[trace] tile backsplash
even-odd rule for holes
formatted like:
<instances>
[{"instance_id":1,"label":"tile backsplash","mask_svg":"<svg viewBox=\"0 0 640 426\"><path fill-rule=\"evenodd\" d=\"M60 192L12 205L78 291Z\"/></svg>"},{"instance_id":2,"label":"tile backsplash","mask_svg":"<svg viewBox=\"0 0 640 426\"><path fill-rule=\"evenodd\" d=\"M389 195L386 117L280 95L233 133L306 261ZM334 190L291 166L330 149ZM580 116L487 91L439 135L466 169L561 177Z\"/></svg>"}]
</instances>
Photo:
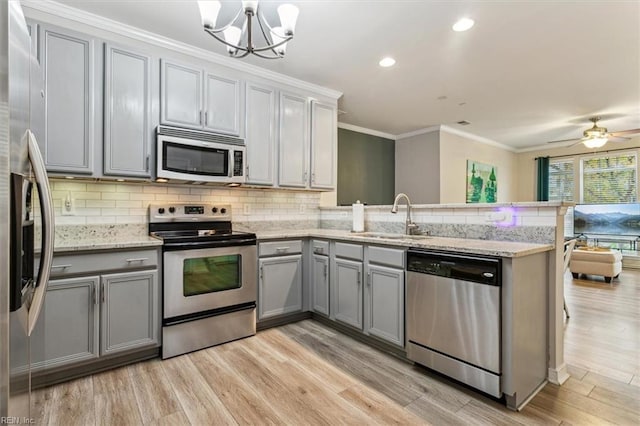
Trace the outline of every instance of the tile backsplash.
<instances>
[{"instance_id":1,"label":"tile backsplash","mask_svg":"<svg viewBox=\"0 0 640 426\"><path fill-rule=\"evenodd\" d=\"M129 224L143 224L148 222L148 206L152 203L175 202L195 202L231 204L233 221L237 222L319 220L319 204L320 194L315 192L268 189L212 187L142 183L87 182L62 179L50 179L56 221L56 225ZM63 215L63 207L69 198L71 202L71 210Z\"/></svg>"}]
</instances>

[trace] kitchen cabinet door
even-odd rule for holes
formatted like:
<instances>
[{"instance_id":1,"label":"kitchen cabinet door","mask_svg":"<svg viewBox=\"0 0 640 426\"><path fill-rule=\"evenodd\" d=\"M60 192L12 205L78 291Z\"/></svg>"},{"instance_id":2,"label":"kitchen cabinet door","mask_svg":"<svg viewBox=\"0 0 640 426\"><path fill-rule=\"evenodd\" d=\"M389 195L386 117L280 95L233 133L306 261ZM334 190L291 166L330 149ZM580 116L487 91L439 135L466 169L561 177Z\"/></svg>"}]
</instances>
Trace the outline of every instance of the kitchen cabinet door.
<instances>
[{"instance_id":1,"label":"kitchen cabinet door","mask_svg":"<svg viewBox=\"0 0 640 426\"><path fill-rule=\"evenodd\" d=\"M202 129L203 125L202 109L203 107L203 90L202 86L203 76L203 71L195 68L170 62L163 59L161 66L161 123L163 124Z\"/></svg>"},{"instance_id":2,"label":"kitchen cabinet door","mask_svg":"<svg viewBox=\"0 0 640 426\"><path fill-rule=\"evenodd\" d=\"M96 358L98 357L99 317L97 290L99 283L99 276L53 280L49 282L44 305L30 342L35 345L45 345L41 347L32 348L32 369L37 370L56 367Z\"/></svg>"},{"instance_id":3,"label":"kitchen cabinet door","mask_svg":"<svg viewBox=\"0 0 640 426\"><path fill-rule=\"evenodd\" d=\"M240 136L241 114L241 83L239 80L220 77L212 74L207 74L205 83L206 97L205 96L204 125L205 129L220 133L228 134L236 136Z\"/></svg>"},{"instance_id":4,"label":"kitchen cabinet door","mask_svg":"<svg viewBox=\"0 0 640 426\"><path fill-rule=\"evenodd\" d=\"M399 346L404 346L404 296L405 292L404 279L404 270L369 264L367 274L367 286L366 297L368 304L367 332L371 335L378 337Z\"/></svg>"},{"instance_id":5,"label":"kitchen cabinet door","mask_svg":"<svg viewBox=\"0 0 640 426\"><path fill-rule=\"evenodd\" d=\"M327 256L313 254L312 257L312 282L313 304L313 309L316 313L320 313L329 316L329 274L328 270L329 266L329 260Z\"/></svg>"},{"instance_id":6,"label":"kitchen cabinet door","mask_svg":"<svg viewBox=\"0 0 640 426\"><path fill-rule=\"evenodd\" d=\"M275 316L300 311L302 310L302 255L293 255L291 256L285 256L269 258L264 258L259 260L259 275L258 298L259 304L258 315L258 319L264 319Z\"/></svg>"},{"instance_id":7,"label":"kitchen cabinet door","mask_svg":"<svg viewBox=\"0 0 640 426\"><path fill-rule=\"evenodd\" d=\"M156 270L105 275L101 276L101 355L108 355L137 348L158 346L159 342L159 290Z\"/></svg>"},{"instance_id":8,"label":"kitchen cabinet door","mask_svg":"<svg viewBox=\"0 0 640 426\"><path fill-rule=\"evenodd\" d=\"M311 187L321 189L335 189L337 149L337 125L336 108L333 106L313 101L312 103L311 122Z\"/></svg>"},{"instance_id":9,"label":"kitchen cabinet door","mask_svg":"<svg viewBox=\"0 0 640 426\"><path fill-rule=\"evenodd\" d=\"M247 165L246 175L248 184L265 185L274 186L275 179L276 157L276 95L273 89L251 83L247 85L246 104L246 134L245 141L247 153Z\"/></svg>"},{"instance_id":10,"label":"kitchen cabinet door","mask_svg":"<svg viewBox=\"0 0 640 426\"><path fill-rule=\"evenodd\" d=\"M151 114L151 57L106 44L105 57L105 75L104 136L104 175L150 177L150 156L153 133Z\"/></svg>"},{"instance_id":11,"label":"kitchen cabinet door","mask_svg":"<svg viewBox=\"0 0 640 426\"><path fill-rule=\"evenodd\" d=\"M300 187L308 187L309 141L309 108L307 99L300 96L285 93L281 93L279 108L279 186Z\"/></svg>"},{"instance_id":12,"label":"kitchen cabinet door","mask_svg":"<svg viewBox=\"0 0 640 426\"><path fill-rule=\"evenodd\" d=\"M335 306L332 310L335 314L335 319L342 322L362 330L363 328L363 299L362 276L363 266L361 262L336 258L334 261L334 273L332 277L334 281L333 289L334 293L333 301Z\"/></svg>"},{"instance_id":13,"label":"kitchen cabinet door","mask_svg":"<svg viewBox=\"0 0 640 426\"><path fill-rule=\"evenodd\" d=\"M43 62L45 109L45 117L44 140L39 142L43 145L44 160L48 171L89 175L94 174L95 117L101 115L96 111L95 94L95 40L85 35L59 30L53 27L43 26L42 36L44 49Z\"/></svg>"}]
</instances>

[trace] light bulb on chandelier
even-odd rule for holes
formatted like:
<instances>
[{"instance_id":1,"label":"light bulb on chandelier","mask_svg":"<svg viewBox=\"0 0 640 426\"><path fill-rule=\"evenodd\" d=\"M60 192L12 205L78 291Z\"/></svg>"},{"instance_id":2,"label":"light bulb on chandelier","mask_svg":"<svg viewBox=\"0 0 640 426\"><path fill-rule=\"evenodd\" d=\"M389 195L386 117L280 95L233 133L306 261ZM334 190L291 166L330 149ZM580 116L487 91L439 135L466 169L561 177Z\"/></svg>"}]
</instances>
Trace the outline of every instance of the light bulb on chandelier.
<instances>
[{"instance_id":1,"label":"light bulb on chandelier","mask_svg":"<svg viewBox=\"0 0 640 426\"><path fill-rule=\"evenodd\" d=\"M598 148L603 146L607 143L608 139L609 138L603 137L596 137L594 138L589 138L582 141L584 145L588 148Z\"/></svg>"},{"instance_id":2,"label":"light bulb on chandelier","mask_svg":"<svg viewBox=\"0 0 640 426\"><path fill-rule=\"evenodd\" d=\"M241 1L241 8L232 20L225 25L215 28L216 23L221 6L220 1L198 1L202 24L206 32L225 45L230 56L237 58L242 58L252 54L265 59L276 59L284 57L286 50L287 43L293 38L295 27L299 12L298 8L291 4L282 4L276 9L280 20L280 25L273 27L269 25L260 9L259 1ZM257 46L253 43L257 38L253 31L256 26L260 29L259 35L261 35L265 45Z\"/></svg>"}]
</instances>

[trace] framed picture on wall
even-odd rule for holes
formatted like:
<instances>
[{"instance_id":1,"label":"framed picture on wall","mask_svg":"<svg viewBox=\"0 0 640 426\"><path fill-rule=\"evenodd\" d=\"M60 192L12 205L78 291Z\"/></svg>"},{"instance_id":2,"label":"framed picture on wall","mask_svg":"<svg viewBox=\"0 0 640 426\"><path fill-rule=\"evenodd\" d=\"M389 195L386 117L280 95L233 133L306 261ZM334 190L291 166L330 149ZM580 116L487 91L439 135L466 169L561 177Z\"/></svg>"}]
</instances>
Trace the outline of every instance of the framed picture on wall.
<instances>
[{"instance_id":1,"label":"framed picture on wall","mask_svg":"<svg viewBox=\"0 0 640 426\"><path fill-rule=\"evenodd\" d=\"M467 160L466 191L466 203L497 203L497 167L471 160Z\"/></svg>"}]
</instances>

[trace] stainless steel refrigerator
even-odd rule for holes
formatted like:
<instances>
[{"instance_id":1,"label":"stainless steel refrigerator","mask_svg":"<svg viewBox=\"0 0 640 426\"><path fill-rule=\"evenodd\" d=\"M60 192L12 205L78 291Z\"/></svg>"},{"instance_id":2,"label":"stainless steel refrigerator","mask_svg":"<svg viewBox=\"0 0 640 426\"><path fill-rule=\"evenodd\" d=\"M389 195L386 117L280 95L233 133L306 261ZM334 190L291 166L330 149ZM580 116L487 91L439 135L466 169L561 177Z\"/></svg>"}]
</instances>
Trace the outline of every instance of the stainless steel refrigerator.
<instances>
[{"instance_id":1,"label":"stainless steel refrigerator","mask_svg":"<svg viewBox=\"0 0 640 426\"><path fill-rule=\"evenodd\" d=\"M35 104L41 96L33 96L36 89L40 95L39 82L42 74L31 48L32 44L20 4L17 0L0 0L0 423L25 423L37 420L38 414L33 408L34 402L31 393L31 364L32 352L43 347L42 342L31 341L31 336L43 306L52 258L53 242L53 210L46 172L34 133L29 129L41 129L42 125L31 120L41 114L30 113L41 107ZM41 252L39 265L34 265L34 247L37 243ZM34 241L36 222L42 227L38 241Z\"/></svg>"}]
</instances>

